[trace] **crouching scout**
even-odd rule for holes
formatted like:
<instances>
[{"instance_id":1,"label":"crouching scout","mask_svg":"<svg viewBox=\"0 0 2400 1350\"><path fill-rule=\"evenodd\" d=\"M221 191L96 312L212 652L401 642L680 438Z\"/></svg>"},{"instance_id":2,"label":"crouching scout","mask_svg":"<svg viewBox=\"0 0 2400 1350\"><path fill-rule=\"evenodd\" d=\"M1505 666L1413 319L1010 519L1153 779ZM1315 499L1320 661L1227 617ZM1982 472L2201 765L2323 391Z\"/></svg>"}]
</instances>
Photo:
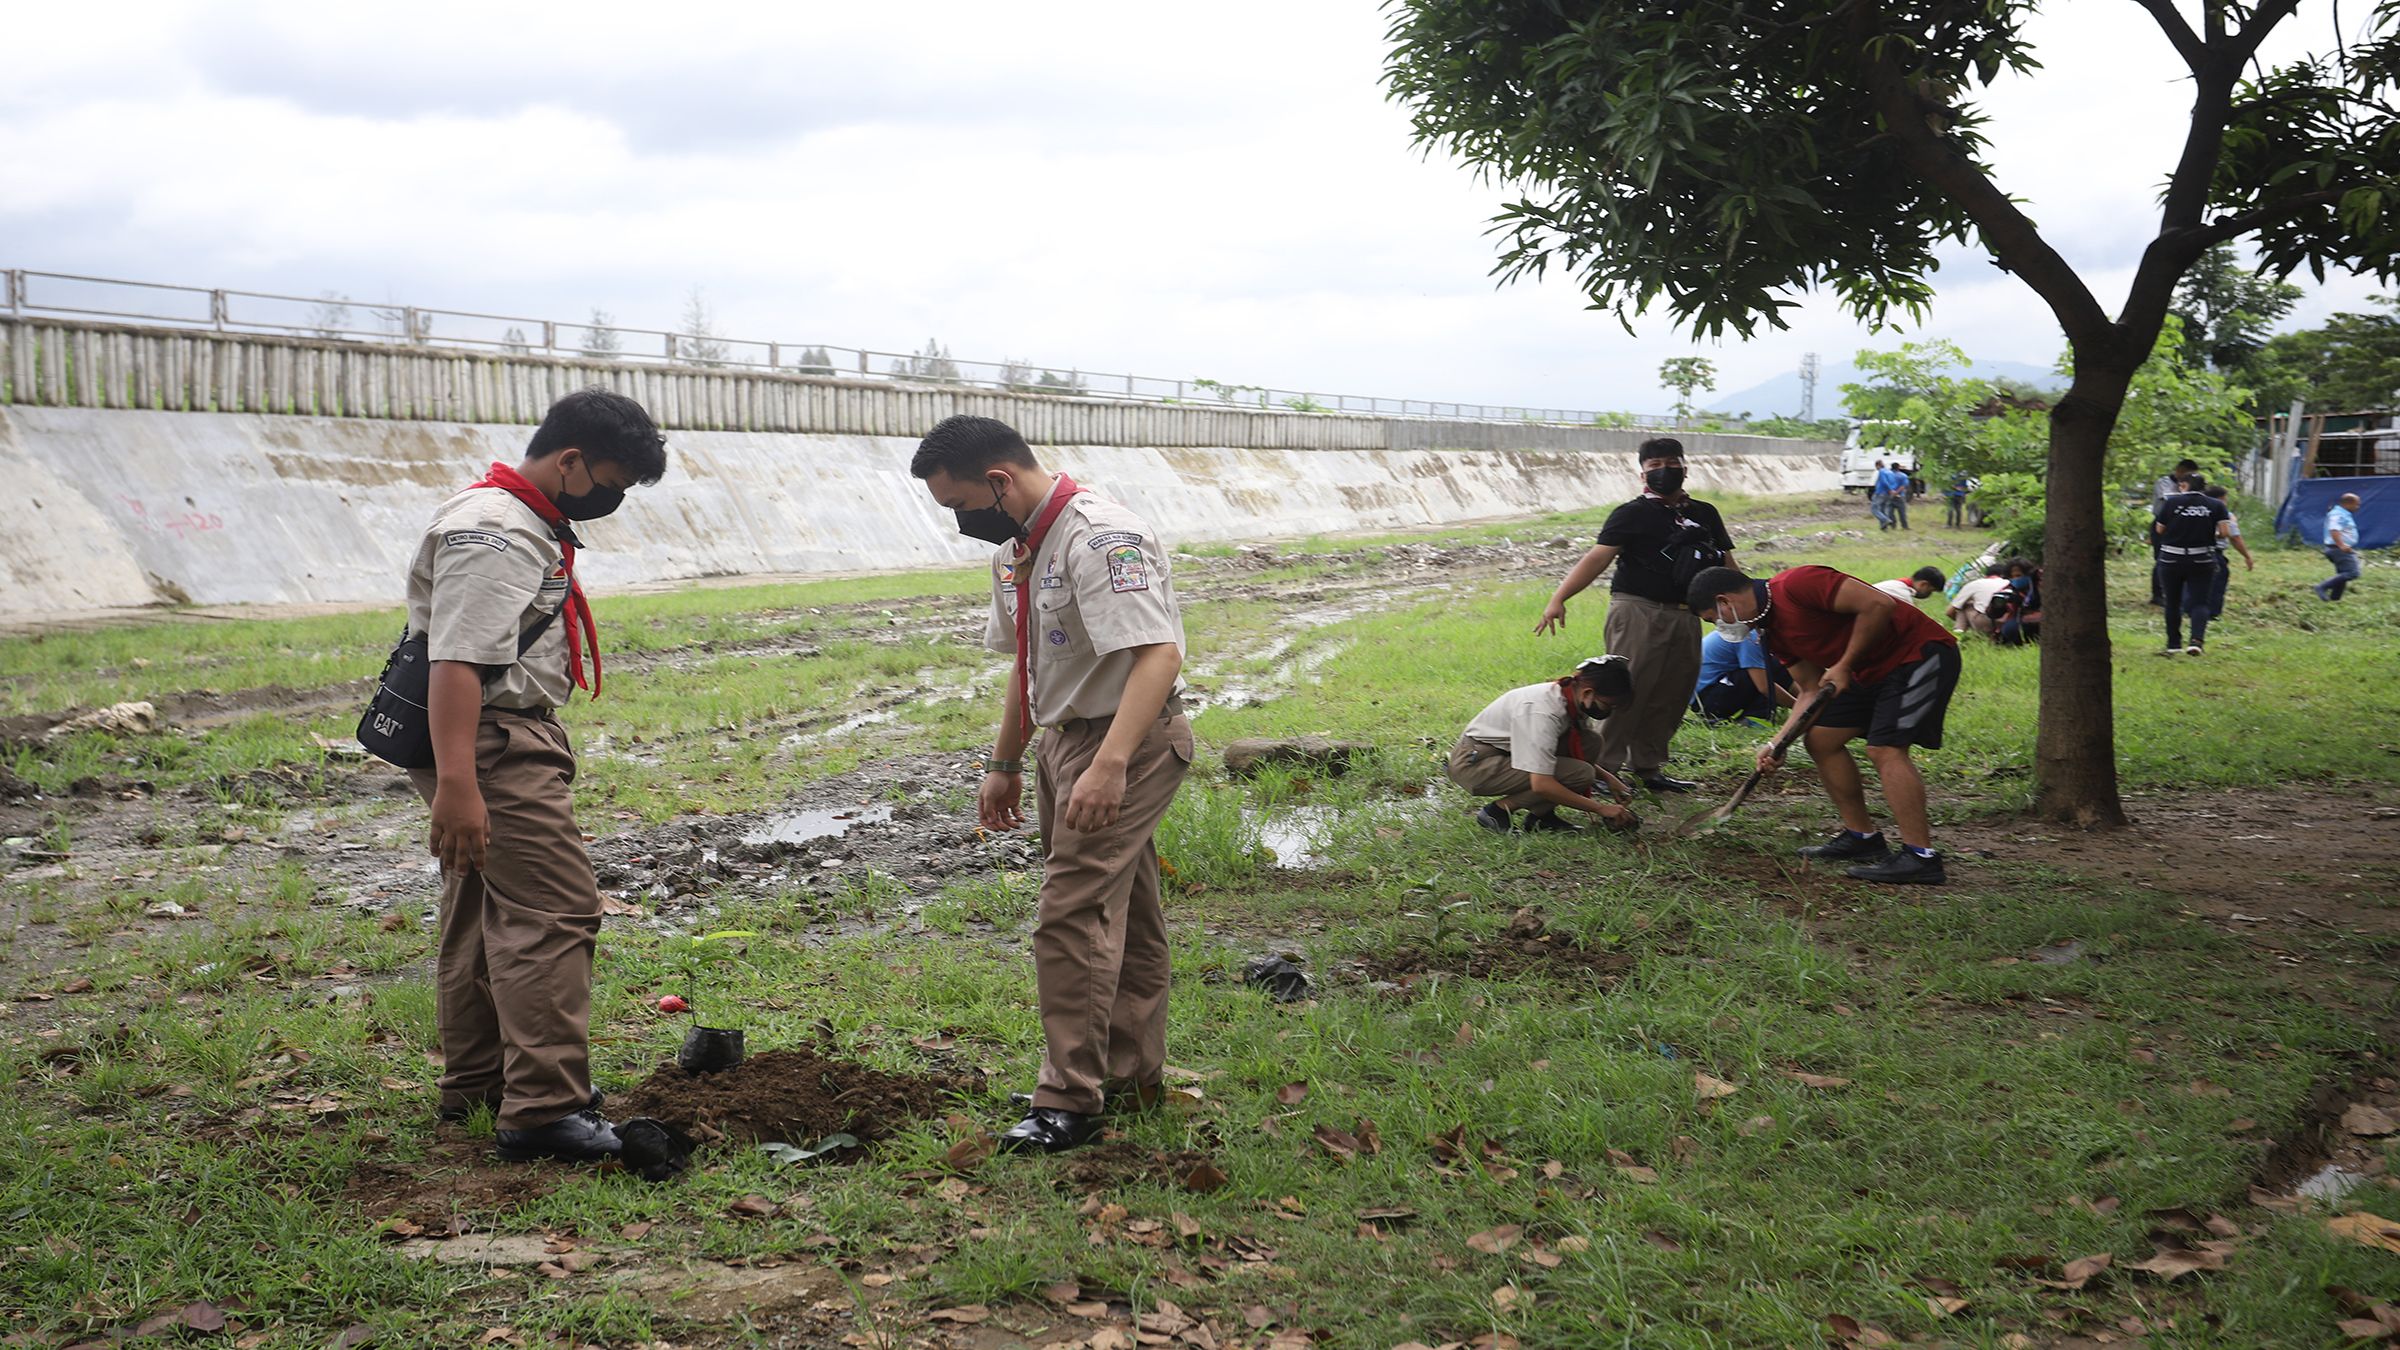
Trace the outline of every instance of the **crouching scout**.
<instances>
[{"instance_id":1,"label":"crouching scout","mask_svg":"<svg viewBox=\"0 0 2400 1350\"><path fill-rule=\"evenodd\" d=\"M1447 771L1452 781L1473 794L1496 798L1480 807L1476 822L1497 833L1515 829L1514 812L1523 809L1525 830L1570 830L1578 828L1557 815L1561 807L1598 816L1613 829L1630 830L1640 823L1627 806L1632 789L1592 760L1601 753L1600 723L1633 698L1634 684L1625 655L1589 658L1567 677L1510 690L1494 700L1470 722L1449 756ZM1602 785L1614 801L1596 800L1594 787Z\"/></svg>"},{"instance_id":2,"label":"crouching scout","mask_svg":"<svg viewBox=\"0 0 2400 1350\"><path fill-rule=\"evenodd\" d=\"M1107 1095L1128 1092L1140 1106L1158 1101L1164 1073L1169 956L1154 835L1193 757L1193 739L1179 696L1184 634L1165 555L1147 525L1127 509L1042 468L1018 432L994 419L959 415L942 421L924 438L910 466L937 503L956 512L961 534L997 544L987 647L1015 657L998 733L979 792L978 815L988 829L1022 825L1022 758L1036 726L1043 728L1036 773L1036 804L1045 861L1033 944L1046 1051L1025 1117L999 1137L1003 1149L1061 1151L1090 1141Z\"/></svg>"},{"instance_id":3,"label":"crouching scout","mask_svg":"<svg viewBox=\"0 0 2400 1350\"><path fill-rule=\"evenodd\" d=\"M595 625L573 572L578 543L570 524L614 512L629 487L657 482L666 467L665 441L646 412L630 399L597 388L568 394L550 408L516 469L494 462L487 476L442 504L416 552L407 583L410 633L424 636L432 766L410 769L411 782L431 806L431 849L442 865L436 1014L445 1067L438 1085L443 1118L458 1119L485 1105L496 1111L498 1153L509 1160L614 1158L621 1146L590 1082L588 1013L602 897L569 800L577 760L555 712L578 686L599 694L601 666Z\"/></svg>"}]
</instances>

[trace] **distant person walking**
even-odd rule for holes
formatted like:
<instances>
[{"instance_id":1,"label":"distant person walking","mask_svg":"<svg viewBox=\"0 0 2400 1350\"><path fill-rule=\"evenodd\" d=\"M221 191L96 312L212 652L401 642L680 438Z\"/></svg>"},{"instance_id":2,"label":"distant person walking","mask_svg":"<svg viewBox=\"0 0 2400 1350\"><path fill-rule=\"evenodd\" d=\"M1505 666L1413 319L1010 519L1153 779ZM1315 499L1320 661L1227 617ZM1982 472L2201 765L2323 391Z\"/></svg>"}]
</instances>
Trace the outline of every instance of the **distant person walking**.
<instances>
[{"instance_id":1,"label":"distant person walking","mask_svg":"<svg viewBox=\"0 0 2400 1350\"><path fill-rule=\"evenodd\" d=\"M1887 528L1909 529L1907 506L1912 486L1910 472L1895 462L1881 470L1878 476L1878 487L1883 495L1885 523Z\"/></svg>"},{"instance_id":2,"label":"distant person walking","mask_svg":"<svg viewBox=\"0 0 2400 1350\"><path fill-rule=\"evenodd\" d=\"M2208 614L2212 622L2223 616L2230 577L2230 551L2238 550L2244 559L2246 570L2255 570L2255 560L2243 539L2238 517L2228 506L2227 534L2218 541L2216 549L2216 569L2207 601ZM2227 501L2228 491L2223 485L2211 483L2203 487L2204 495L2220 502Z\"/></svg>"},{"instance_id":3,"label":"distant person walking","mask_svg":"<svg viewBox=\"0 0 2400 1350\"><path fill-rule=\"evenodd\" d=\"M2343 598L2349 584L2361 576L2361 563L2357 551L2359 536L2354 511L2362 502L2356 493L2345 493L2327 513L2322 539L2326 556L2335 568L2334 575L2312 588L2321 600L2337 601Z\"/></svg>"},{"instance_id":4,"label":"distant person walking","mask_svg":"<svg viewBox=\"0 0 2400 1350\"><path fill-rule=\"evenodd\" d=\"M1893 526L1888 507L1886 464L1884 460L1878 458L1874 463L1874 476L1869 487L1869 502L1871 513L1882 529L1887 531Z\"/></svg>"},{"instance_id":5,"label":"distant person walking","mask_svg":"<svg viewBox=\"0 0 2400 1350\"><path fill-rule=\"evenodd\" d=\"M2171 496L2158 506L2153 526L2154 560L2161 583L2165 612L2166 644L2161 655L2202 655L2210 613L2208 598L2216 577L2218 541L2227 537L2230 515L2222 500L2205 495L2205 480L2195 471L2186 479L2186 491ZM2191 626L2190 644L2185 646L2182 639L2183 622L2188 616Z\"/></svg>"},{"instance_id":6,"label":"distant person walking","mask_svg":"<svg viewBox=\"0 0 2400 1350\"><path fill-rule=\"evenodd\" d=\"M1633 692L1602 725L1598 765L1613 772L1628 768L1652 792L1683 792L1698 786L1665 773L1670 743L1685 714L1700 667L1700 624L1684 604L1690 576L1731 556L1734 545L1716 508L1685 493L1686 469L1682 442L1669 436L1647 439L1636 454L1644 491L1611 512L1594 547L1570 569L1547 605L1535 631L1546 634L1564 627L1567 602L1615 565L1603 635L1610 653L1630 657Z\"/></svg>"}]
</instances>

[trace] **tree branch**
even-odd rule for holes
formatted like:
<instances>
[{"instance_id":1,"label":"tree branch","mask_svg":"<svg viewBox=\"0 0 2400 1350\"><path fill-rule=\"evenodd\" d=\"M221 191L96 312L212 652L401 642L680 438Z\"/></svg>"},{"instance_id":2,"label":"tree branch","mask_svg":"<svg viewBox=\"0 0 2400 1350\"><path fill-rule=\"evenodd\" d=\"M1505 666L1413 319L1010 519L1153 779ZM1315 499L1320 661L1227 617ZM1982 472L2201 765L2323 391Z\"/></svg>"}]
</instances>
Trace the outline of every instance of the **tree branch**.
<instances>
[{"instance_id":1,"label":"tree branch","mask_svg":"<svg viewBox=\"0 0 2400 1350\"><path fill-rule=\"evenodd\" d=\"M1880 17L1877 6L1862 2L1851 12L1849 28L1878 117L1913 169L1970 217L2000 266L2016 274L2049 305L2071 343L2106 341L2112 320L2075 271L2042 236L2036 226L1978 165L1961 153L1927 123L1928 108L1910 87L1911 82L1885 49L1874 43Z\"/></svg>"},{"instance_id":2,"label":"tree branch","mask_svg":"<svg viewBox=\"0 0 2400 1350\"><path fill-rule=\"evenodd\" d=\"M2174 0L2133 0L2151 14L2190 70L2197 74L2207 62L2206 46L2175 7Z\"/></svg>"},{"instance_id":3,"label":"tree branch","mask_svg":"<svg viewBox=\"0 0 2400 1350\"><path fill-rule=\"evenodd\" d=\"M2302 0L2263 0L2250 19L2233 38L2228 54L2233 64L2237 67L2252 57L2272 30L2293 15Z\"/></svg>"}]
</instances>

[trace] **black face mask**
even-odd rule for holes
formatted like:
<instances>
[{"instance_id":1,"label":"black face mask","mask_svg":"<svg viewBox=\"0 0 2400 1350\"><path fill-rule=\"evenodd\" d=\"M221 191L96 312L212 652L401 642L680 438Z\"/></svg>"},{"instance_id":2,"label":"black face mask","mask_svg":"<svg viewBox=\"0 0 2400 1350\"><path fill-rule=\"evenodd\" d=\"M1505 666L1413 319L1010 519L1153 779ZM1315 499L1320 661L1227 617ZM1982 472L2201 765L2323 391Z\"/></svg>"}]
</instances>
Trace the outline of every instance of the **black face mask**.
<instances>
[{"instance_id":1,"label":"black face mask","mask_svg":"<svg viewBox=\"0 0 2400 1350\"><path fill-rule=\"evenodd\" d=\"M1644 471L1644 481L1649 490L1663 497L1671 497L1680 492L1686 479L1686 469L1682 467L1663 467Z\"/></svg>"},{"instance_id":2,"label":"black face mask","mask_svg":"<svg viewBox=\"0 0 2400 1350\"><path fill-rule=\"evenodd\" d=\"M554 503L567 519L581 521L605 517L619 508L626 495L624 490L600 485L595 482L593 489L586 493L553 497Z\"/></svg>"},{"instance_id":3,"label":"black face mask","mask_svg":"<svg viewBox=\"0 0 2400 1350\"><path fill-rule=\"evenodd\" d=\"M1024 528L999 505L1000 492L993 488L994 505L987 507L955 511L958 532L963 536L998 545L1020 540L1025 537Z\"/></svg>"}]
</instances>

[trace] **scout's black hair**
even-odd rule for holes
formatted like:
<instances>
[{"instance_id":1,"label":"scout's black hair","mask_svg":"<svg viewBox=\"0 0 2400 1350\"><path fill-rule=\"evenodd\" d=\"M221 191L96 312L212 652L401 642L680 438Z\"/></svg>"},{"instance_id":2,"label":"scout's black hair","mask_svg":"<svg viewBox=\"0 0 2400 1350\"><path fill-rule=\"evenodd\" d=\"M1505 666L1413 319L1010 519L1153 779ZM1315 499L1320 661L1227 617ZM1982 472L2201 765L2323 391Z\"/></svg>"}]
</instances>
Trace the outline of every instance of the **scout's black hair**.
<instances>
[{"instance_id":1,"label":"scout's black hair","mask_svg":"<svg viewBox=\"0 0 2400 1350\"><path fill-rule=\"evenodd\" d=\"M1578 666L1572 677L1575 683L1604 697L1615 699L1631 698L1633 691L1629 662L1621 656L1590 659Z\"/></svg>"},{"instance_id":2,"label":"scout's black hair","mask_svg":"<svg viewBox=\"0 0 2400 1350\"><path fill-rule=\"evenodd\" d=\"M2185 487L2185 492L2204 492L2208 482L2201 473L2195 470L2186 478Z\"/></svg>"},{"instance_id":3,"label":"scout's black hair","mask_svg":"<svg viewBox=\"0 0 2400 1350\"><path fill-rule=\"evenodd\" d=\"M1911 580L1929 585L1938 589L1946 583L1947 577L1939 569L1929 566L1917 568L1911 575Z\"/></svg>"},{"instance_id":4,"label":"scout's black hair","mask_svg":"<svg viewBox=\"0 0 2400 1350\"><path fill-rule=\"evenodd\" d=\"M1643 441L1637 451L1637 465L1651 459L1665 457L1682 458L1685 453L1683 445L1679 439L1672 437L1653 437Z\"/></svg>"},{"instance_id":5,"label":"scout's black hair","mask_svg":"<svg viewBox=\"0 0 2400 1350\"><path fill-rule=\"evenodd\" d=\"M2218 500L2225 500L2228 495L2227 489L2223 485L2211 483L2205 486L2202 490L2206 496Z\"/></svg>"},{"instance_id":6,"label":"scout's black hair","mask_svg":"<svg viewBox=\"0 0 2400 1350\"><path fill-rule=\"evenodd\" d=\"M1736 568L1725 566L1715 566L1704 569L1695 576L1688 589L1686 600L1687 607L1695 612L1712 607L1719 595L1738 592L1751 584L1750 579Z\"/></svg>"},{"instance_id":7,"label":"scout's black hair","mask_svg":"<svg viewBox=\"0 0 2400 1350\"><path fill-rule=\"evenodd\" d=\"M995 465L1004 464L1031 468L1038 464L1029 446L1017 431L1002 421L982 416L958 415L941 420L922 440L911 461L910 473L922 481L939 471L954 479L974 478Z\"/></svg>"},{"instance_id":8,"label":"scout's black hair","mask_svg":"<svg viewBox=\"0 0 2400 1350\"><path fill-rule=\"evenodd\" d=\"M665 439L650 416L636 400L596 386L572 392L555 401L528 443L525 458L538 460L568 449L580 449L590 463L614 463L626 469L642 486L657 483L668 467Z\"/></svg>"},{"instance_id":9,"label":"scout's black hair","mask_svg":"<svg viewBox=\"0 0 2400 1350\"><path fill-rule=\"evenodd\" d=\"M2178 461L2174 467L2173 473L2185 474L2198 469L2197 461L2187 458Z\"/></svg>"}]
</instances>

